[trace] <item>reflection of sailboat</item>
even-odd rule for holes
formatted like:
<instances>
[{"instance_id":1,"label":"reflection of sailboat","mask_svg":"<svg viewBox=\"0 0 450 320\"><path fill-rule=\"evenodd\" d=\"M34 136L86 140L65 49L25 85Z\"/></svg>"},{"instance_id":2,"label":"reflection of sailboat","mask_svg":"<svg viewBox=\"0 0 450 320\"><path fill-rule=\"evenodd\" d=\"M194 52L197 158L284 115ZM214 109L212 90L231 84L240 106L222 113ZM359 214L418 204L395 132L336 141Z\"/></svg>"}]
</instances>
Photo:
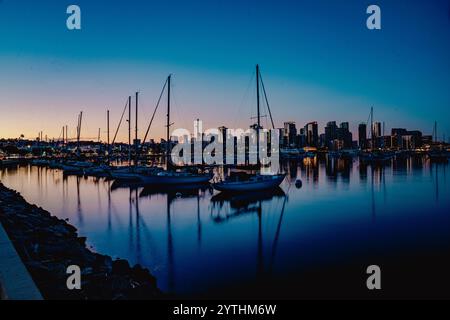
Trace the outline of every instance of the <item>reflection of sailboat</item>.
<instances>
[{"instance_id":1,"label":"reflection of sailboat","mask_svg":"<svg viewBox=\"0 0 450 320\"><path fill-rule=\"evenodd\" d=\"M258 209L253 205L266 201L270 201L274 198L280 198L286 196L283 190L279 187L275 189L268 191L250 192L239 194L219 193L211 198L211 202L214 208L219 208L218 212L215 214L211 211L214 222L219 223L225 222L230 219L245 214L258 212ZM231 212L227 212L223 216L220 209L226 204L233 210Z\"/></svg>"},{"instance_id":2,"label":"reflection of sailboat","mask_svg":"<svg viewBox=\"0 0 450 320\"><path fill-rule=\"evenodd\" d=\"M77 191L77 212L80 226L81 225L83 224L83 214L81 206L80 188L80 182L81 178L78 176L76 177Z\"/></svg>"},{"instance_id":3,"label":"reflection of sailboat","mask_svg":"<svg viewBox=\"0 0 450 320\"><path fill-rule=\"evenodd\" d=\"M174 255L173 238L172 234L171 217L171 213L170 209L171 209L169 196L168 198L167 196L167 257L168 279L168 287L169 293L170 293L174 292L175 288L175 276Z\"/></svg>"},{"instance_id":4,"label":"reflection of sailboat","mask_svg":"<svg viewBox=\"0 0 450 320\"><path fill-rule=\"evenodd\" d=\"M201 230L202 232L200 216L200 195L208 190L210 188L202 184L195 185L180 185L172 186L164 185L156 187L157 186L145 186L139 195L139 197L149 197L160 194L165 194L167 198L167 259L168 281L168 290L170 294L175 291L175 272L174 247L172 229L172 220L171 205L174 200L181 198L197 198L197 222L198 226L197 231L197 238L199 246L201 245Z\"/></svg>"},{"instance_id":5,"label":"reflection of sailboat","mask_svg":"<svg viewBox=\"0 0 450 320\"><path fill-rule=\"evenodd\" d=\"M197 196L201 192L205 192L209 187L202 184L195 185L185 185L171 186L173 187L167 186L147 186L143 188L139 196L142 197L146 197L158 194L167 194L168 198L172 200L178 198L182 198L193 197Z\"/></svg>"},{"instance_id":6,"label":"reflection of sailboat","mask_svg":"<svg viewBox=\"0 0 450 320\"><path fill-rule=\"evenodd\" d=\"M272 250L269 263L269 272L272 271L274 263L285 209L285 205L288 197L280 187L268 192L254 192L242 194L233 194L221 193L212 197L211 199L213 206L211 213L212 218L215 223L223 223L228 221L233 218L247 214L256 213L258 218L257 267L257 277L264 276L263 234L262 227L262 213L263 215L262 204L267 201L270 202L275 198L284 198L284 199L272 246ZM233 209L221 216L221 209L228 203L228 207ZM219 208L218 214L213 214L215 206Z\"/></svg>"},{"instance_id":7,"label":"reflection of sailboat","mask_svg":"<svg viewBox=\"0 0 450 320\"><path fill-rule=\"evenodd\" d=\"M268 190L277 188L283 181L285 177L285 174L265 174L258 173L254 174L236 174L224 180L213 184L214 189L224 192L250 192L262 190ZM260 170L261 165L260 156L260 129L262 128L260 122L260 94L259 92L260 80L262 85L264 93L265 93L264 85L263 85L259 70L259 65L256 65L257 112L257 123L252 127L256 128L256 143L257 141L256 152L257 166ZM273 119L272 121L272 125L274 128ZM269 112L270 114L270 109L268 106Z\"/></svg>"}]
</instances>

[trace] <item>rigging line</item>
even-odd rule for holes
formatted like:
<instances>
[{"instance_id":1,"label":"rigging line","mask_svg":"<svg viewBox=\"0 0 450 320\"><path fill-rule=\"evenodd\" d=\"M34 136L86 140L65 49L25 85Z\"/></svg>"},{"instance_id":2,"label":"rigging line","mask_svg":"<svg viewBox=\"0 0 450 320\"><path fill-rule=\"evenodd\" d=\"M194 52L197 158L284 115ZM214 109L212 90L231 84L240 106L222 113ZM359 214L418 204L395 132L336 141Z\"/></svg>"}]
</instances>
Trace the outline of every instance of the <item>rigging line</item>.
<instances>
[{"instance_id":1,"label":"rigging line","mask_svg":"<svg viewBox=\"0 0 450 320\"><path fill-rule=\"evenodd\" d=\"M129 101L128 97L125 105L125 107L122 114L117 128L113 139L111 144L112 146L115 142L115 140L116 138L121 124L126 110L128 106L128 99Z\"/></svg>"},{"instance_id":2,"label":"rigging line","mask_svg":"<svg viewBox=\"0 0 450 320\"><path fill-rule=\"evenodd\" d=\"M275 127L272 115L268 101L268 100L264 84L264 82L263 82L261 74L259 74L259 77L261 81L262 86L265 99L269 113L273 129L275 129Z\"/></svg>"},{"instance_id":3,"label":"rigging line","mask_svg":"<svg viewBox=\"0 0 450 320\"><path fill-rule=\"evenodd\" d=\"M168 82L167 78L166 80L163 87L158 100L155 108L150 121L149 125L148 125L146 133L142 142L142 146L145 142L147 137L151 126L155 116L156 112L158 108L163 95L166 87L167 85L167 80Z\"/></svg>"},{"instance_id":4,"label":"rigging line","mask_svg":"<svg viewBox=\"0 0 450 320\"><path fill-rule=\"evenodd\" d=\"M238 105L237 114L238 115L240 114L244 104L248 97L249 92L252 85L254 76L255 76L255 72L252 72L251 76L248 83L246 90L243 97L242 98L240 104ZM236 127L236 123L240 117L238 116L234 118L233 124L235 128Z\"/></svg>"},{"instance_id":5,"label":"rigging line","mask_svg":"<svg viewBox=\"0 0 450 320\"><path fill-rule=\"evenodd\" d=\"M172 111L175 115L172 117L174 121L173 121L172 125L173 124L177 123L181 125L185 125L184 121L184 117L181 116L180 106L176 97L176 92L175 88L176 82L173 81L173 78L171 81L171 107Z\"/></svg>"},{"instance_id":6,"label":"rigging line","mask_svg":"<svg viewBox=\"0 0 450 320\"><path fill-rule=\"evenodd\" d=\"M59 135L57 141L56 139L57 142L60 141L61 135L63 135L62 131L64 131L64 127L61 132L60 130L60 132Z\"/></svg>"},{"instance_id":7,"label":"rigging line","mask_svg":"<svg viewBox=\"0 0 450 320\"><path fill-rule=\"evenodd\" d=\"M267 103L264 102L264 99L262 103L264 115L265 128L268 128L269 127L268 122L267 112L268 113ZM263 117L262 115L261 117Z\"/></svg>"}]
</instances>

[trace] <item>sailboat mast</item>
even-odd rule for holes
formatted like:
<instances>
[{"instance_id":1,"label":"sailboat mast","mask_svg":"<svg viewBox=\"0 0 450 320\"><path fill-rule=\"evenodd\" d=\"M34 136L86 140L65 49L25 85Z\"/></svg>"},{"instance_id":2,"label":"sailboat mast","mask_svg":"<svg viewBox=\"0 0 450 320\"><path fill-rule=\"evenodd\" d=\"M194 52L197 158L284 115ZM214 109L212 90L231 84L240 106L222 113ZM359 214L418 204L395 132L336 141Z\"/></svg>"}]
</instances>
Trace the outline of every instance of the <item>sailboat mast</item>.
<instances>
[{"instance_id":1,"label":"sailboat mast","mask_svg":"<svg viewBox=\"0 0 450 320\"><path fill-rule=\"evenodd\" d=\"M259 166L260 162L259 155L260 131L259 133L260 127L260 102L259 83L259 66L257 63L256 68L256 79L257 99L257 126L256 130L257 136L257 163Z\"/></svg>"},{"instance_id":2,"label":"sailboat mast","mask_svg":"<svg viewBox=\"0 0 450 320\"><path fill-rule=\"evenodd\" d=\"M370 114L371 122L371 138L372 142L371 145L371 150L375 149L374 148L374 143L373 128L374 123L373 120L373 107L371 107L371 116Z\"/></svg>"},{"instance_id":3,"label":"sailboat mast","mask_svg":"<svg viewBox=\"0 0 450 320\"><path fill-rule=\"evenodd\" d=\"M131 162L131 96L129 96L128 101L128 139L128 163L130 166Z\"/></svg>"},{"instance_id":4,"label":"sailboat mast","mask_svg":"<svg viewBox=\"0 0 450 320\"><path fill-rule=\"evenodd\" d=\"M169 75L167 81L168 81L168 85L167 90L168 88L167 95L167 123L166 142L166 154L167 160L166 158L167 163L167 167L169 167L170 146L170 100L171 80L171 75Z\"/></svg>"},{"instance_id":5,"label":"sailboat mast","mask_svg":"<svg viewBox=\"0 0 450 320\"><path fill-rule=\"evenodd\" d=\"M109 166L110 152L110 112L111 111L107 110L107 149L108 155L107 160Z\"/></svg>"},{"instance_id":6,"label":"sailboat mast","mask_svg":"<svg viewBox=\"0 0 450 320\"><path fill-rule=\"evenodd\" d=\"M135 95L135 104L136 102L135 110L136 114L135 115L136 120L135 129L135 166L139 165L138 164L138 147L139 149L138 142L138 96L139 92L136 92Z\"/></svg>"},{"instance_id":7,"label":"sailboat mast","mask_svg":"<svg viewBox=\"0 0 450 320\"><path fill-rule=\"evenodd\" d=\"M80 154L80 139L81 133L82 117L83 113L81 110L79 117L78 125L77 136L77 151L78 157Z\"/></svg>"},{"instance_id":8,"label":"sailboat mast","mask_svg":"<svg viewBox=\"0 0 450 320\"><path fill-rule=\"evenodd\" d=\"M437 135L438 137L437 128L437 121L435 121L434 126L434 142L438 143L437 142Z\"/></svg>"}]
</instances>

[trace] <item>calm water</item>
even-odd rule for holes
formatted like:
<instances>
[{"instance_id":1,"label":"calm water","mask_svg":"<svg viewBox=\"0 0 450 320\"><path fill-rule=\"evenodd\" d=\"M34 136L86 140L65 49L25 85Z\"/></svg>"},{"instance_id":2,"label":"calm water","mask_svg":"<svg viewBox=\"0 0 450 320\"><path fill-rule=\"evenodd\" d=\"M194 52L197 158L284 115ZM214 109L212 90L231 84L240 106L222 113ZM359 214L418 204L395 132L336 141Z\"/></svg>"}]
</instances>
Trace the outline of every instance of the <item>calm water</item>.
<instances>
[{"instance_id":1,"label":"calm water","mask_svg":"<svg viewBox=\"0 0 450 320\"><path fill-rule=\"evenodd\" d=\"M248 196L222 197L210 189L179 190L173 189L168 191L139 188L114 188L112 182L94 178L64 177L61 171L27 166L0 170L0 179L6 186L18 190L29 202L37 204L60 218L66 218L79 229L79 235L87 237L89 245L96 251L146 266L157 278L159 287L168 292L190 295L255 295L274 297L320 296L326 292L339 296L339 286L345 286L351 296L365 285L365 268L370 264L378 264L386 267L385 288L403 288L405 292L420 288L423 295L439 276L439 269L449 265L445 257L450 251L450 180L448 164L434 164L423 158L409 158L382 166L363 165L356 160L329 160L316 158L284 163L284 170L289 173L280 190L271 194L255 194ZM429 272L414 285L407 279L420 276L419 272ZM295 179L302 179L302 188L295 188ZM448 276L439 283L444 290Z\"/></svg>"}]
</instances>

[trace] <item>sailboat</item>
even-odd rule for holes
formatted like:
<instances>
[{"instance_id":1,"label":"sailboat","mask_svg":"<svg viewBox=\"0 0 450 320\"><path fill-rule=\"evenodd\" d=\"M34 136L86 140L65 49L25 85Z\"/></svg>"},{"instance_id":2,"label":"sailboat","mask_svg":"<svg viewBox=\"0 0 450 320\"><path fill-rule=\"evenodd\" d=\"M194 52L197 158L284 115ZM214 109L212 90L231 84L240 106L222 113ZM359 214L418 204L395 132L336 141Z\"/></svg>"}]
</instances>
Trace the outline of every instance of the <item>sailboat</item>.
<instances>
[{"instance_id":1,"label":"sailboat","mask_svg":"<svg viewBox=\"0 0 450 320\"><path fill-rule=\"evenodd\" d=\"M381 162L390 161L395 155L395 153L382 149L375 149L374 147L376 142L373 130L374 125L373 116L373 107L371 107L370 116L370 121L371 143L371 147L369 151L361 151L359 155L359 157L361 161L370 162Z\"/></svg>"},{"instance_id":2,"label":"sailboat","mask_svg":"<svg viewBox=\"0 0 450 320\"><path fill-rule=\"evenodd\" d=\"M435 121L433 132L432 136L434 140L427 153L427 155L431 161L436 162L447 162L450 153L444 147L444 142L440 143L438 140L437 127L437 122ZM444 138L443 141L445 140Z\"/></svg>"},{"instance_id":3,"label":"sailboat","mask_svg":"<svg viewBox=\"0 0 450 320\"><path fill-rule=\"evenodd\" d=\"M146 185L169 185L192 184L203 184L209 183L213 175L209 173L200 173L170 170L170 156L171 152L170 141L170 126L172 125L170 122L170 101L171 79L171 75L169 75L163 87L163 91L167 86L167 113L166 136L166 158L167 170L156 172L139 174L138 178L140 182ZM159 105L159 100L157 106Z\"/></svg>"},{"instance_id":4,"label":"sailboat","mask_svg":"<svg viewBox=\"0 0 450 320\"><path fill-rule=\"evenodd\" d=\"M272 175L259 173L253 174L247 174L242 172L231 176L224 180L212 184L213 188L219 191L226 192L252 192L264 190L269 190L278 188L285 178L285 174L276 174ZM260 122L260 80L265 96L266 101L267 103L267 98L261 76L260 77L259 65L256 65L256 76L257 110L256 138L257 140L257 164L260 169L261 166L259 156L259 142L261 125ZM275 130L274 125L272 119L272 125Z\"/></svg>"},{"instance_id":5,"label":"sailboat","mask_svg":"<svg viewBox=\"0 0 450 320\"><path fill-rule=\"evenodd\" d=\"M128 109L128 120L127 118L128 126L128 165L126 166L116 167L108 165L105 169L105 175L110 178L118 182L139 182L142 174L147 174L159 172L161 168L143 166L138 164L137 158L138 154L136 150L136 157L134 166L131 165L131 147L132 149L131 140L131 96L128 96L127 100L117 127L111 144L109 142L109 112L107 113L108 141L108 164L110 161L110 153L111 146L115 143L119 129L121 125L124 118L125 113ZM138 103L138 92L136 92L136 143L137 145Z\"/></svg>"}]
</instances>

